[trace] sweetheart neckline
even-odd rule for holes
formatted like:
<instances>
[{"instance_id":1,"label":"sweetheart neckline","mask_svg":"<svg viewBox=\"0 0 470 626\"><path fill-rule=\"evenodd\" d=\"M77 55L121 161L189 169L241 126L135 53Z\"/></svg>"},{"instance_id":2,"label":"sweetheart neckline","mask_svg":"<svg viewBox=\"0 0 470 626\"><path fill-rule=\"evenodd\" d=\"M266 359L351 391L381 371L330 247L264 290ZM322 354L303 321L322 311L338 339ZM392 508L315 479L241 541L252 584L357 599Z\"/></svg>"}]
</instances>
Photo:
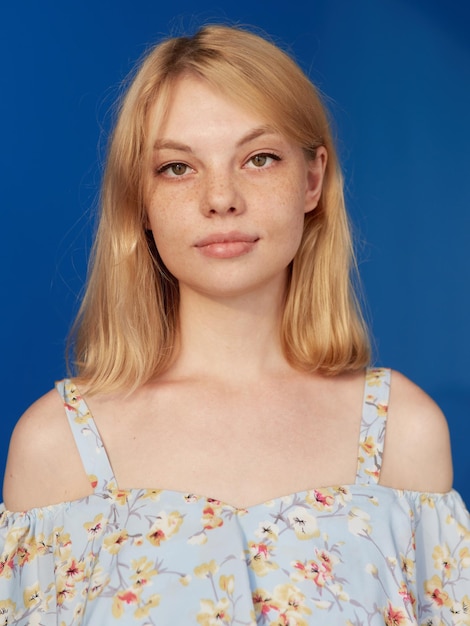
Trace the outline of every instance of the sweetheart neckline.
<instances>
[{"instance_id":1,"label":"sweetheart neckline","mask_svg":"<svg viewBox=\"0 0 470 626\"><path fill-rule=\"evenodd\" d=\"M376 490L383 493L393 493L399 496L408 496L416 498L426 497L436 500L459 494L453 487L446 492L421 491L406 489L401 489L375 483L352 483L317 487L297 491L244 507L237 507L227 502L218 500L210 497L172 489L140 488L132 488L124 489L113 487L112 491L116 493L155 492L181 498L187 504L200 501L213 503L217 503L223 508L232 510L236 514L244 514L263 507L273 508L276 502L286 499L299 497L303 494L314 491L339 490L344 489L350 490L357 489L372 492ZM3 515L26 515L35 511L51 510L68 505L82 502L90 498L102 497L106 490L94 492L85 496L48 505L33 507L24 511L11 511L5 508L4 504L0 502L0 520ZM189 500L184 497L192 496L193 500Z\"/></svg>"}]
</instances>

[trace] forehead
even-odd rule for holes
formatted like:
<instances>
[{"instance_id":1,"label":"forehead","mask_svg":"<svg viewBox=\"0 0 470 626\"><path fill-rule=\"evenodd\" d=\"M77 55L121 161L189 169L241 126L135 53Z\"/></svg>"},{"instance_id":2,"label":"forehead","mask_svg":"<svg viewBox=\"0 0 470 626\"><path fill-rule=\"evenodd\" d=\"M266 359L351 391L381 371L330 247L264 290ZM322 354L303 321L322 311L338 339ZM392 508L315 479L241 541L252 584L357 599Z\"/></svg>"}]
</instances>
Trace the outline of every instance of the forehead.
<instances>
[{"instance_id":1,"label":"forehead","mask_svg":"<svg viewBox=\"0 0 470 626\"><path fill-rule=\"evenodd\" d=\"M241 97L237 96L233 92L229 95L223 87L213 85L202 77L191 75L183 75L168 83L149 106L147 135L151 143L163 138L169 133L179 136L217 129L234 133L252 127L267 127L273 132L284 133L280 126L277 113L261 94Z\"/></svg>"}]
</instances>

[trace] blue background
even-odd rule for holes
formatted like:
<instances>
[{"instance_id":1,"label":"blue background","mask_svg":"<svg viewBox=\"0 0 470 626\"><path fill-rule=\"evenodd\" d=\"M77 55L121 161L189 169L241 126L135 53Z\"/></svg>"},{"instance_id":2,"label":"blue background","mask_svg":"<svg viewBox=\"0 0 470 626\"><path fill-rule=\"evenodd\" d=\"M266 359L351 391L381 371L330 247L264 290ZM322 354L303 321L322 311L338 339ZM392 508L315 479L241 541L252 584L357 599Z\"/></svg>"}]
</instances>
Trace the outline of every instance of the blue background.
<instances>
[{"instance_id":1,"label":"blue background","mask_svg":"<svg viewBox=\"0 0 470 626\"><path fill-rule=\"evenodd\" d=\"M266 31L291 52L324 93L336 122L338 144L346 178L348 204L355 226L361 272L367 304L366 313L376 340L376 362L397 368L417 382L444 408L451 430L457 487L470 503L469 481L470 391L468 356L470 349L470 154L470 5L458 0L315 0L293 3L180 1L174 4L140 0L61 2L27 0L0 9L1 98L0 275L1 414L0 470L2 474L10 433L21 412L65 373L64 344L84 281L110 114L120 83L149 44L170 33L178 34L210 20L252 24Z\"/></svg>"}]
</instances>

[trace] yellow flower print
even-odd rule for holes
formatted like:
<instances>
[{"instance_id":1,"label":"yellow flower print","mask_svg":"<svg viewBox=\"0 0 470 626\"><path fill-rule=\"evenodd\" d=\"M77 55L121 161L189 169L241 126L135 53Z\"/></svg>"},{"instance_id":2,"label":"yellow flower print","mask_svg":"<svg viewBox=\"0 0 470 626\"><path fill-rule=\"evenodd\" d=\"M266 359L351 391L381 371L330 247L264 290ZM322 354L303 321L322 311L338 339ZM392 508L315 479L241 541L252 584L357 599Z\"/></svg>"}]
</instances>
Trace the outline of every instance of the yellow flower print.
<instances>
[{"instance_id":1,"label":"yellow flower print","mask_svg":"<svg viewBox=\"0 0 470 626\"><path fill-rule=\"evenodd\" d=\"M468 547L464 547L459 551L460 563L463 568L467 568L470 567L470 550Z\"/></svg>"},{"instance_id":2,"label":"yellow flower print","mask_svg":"<svg viewBox=\"0 0 470 626\"><path fill-rule=\"evenodd\" d=\"M454 602L451 608L451 611L453 619L453 624L457 626L470 626L470 597L467 595L465 595L460 602Z\"/></svg>"},{"instance_id":3,"label":"yellow flower print","mask_svg":"<svg viewBox=\"0 0 470 626\"><path fill-rule=\"evenodd\" d=\"M268 572L279 568L279 565L275 562L271 561L271 553L274 549L273 545L268 545L264 543L249 542L248 546L249 548L248 552L249 558L249 565L251 569L261 576L268 574Z\"/></svg>"},{"instance_id":4,"label":"yellow flower print","mask_svg":"<svg viewBox=\"0 0 470 626\"><path fill-rule=\"evenodd\" d=\"M386 556L386 561L388 564L391 570L394 571L396 567L397 563L397 561L396 557L388 556L387 558Z\"/></svg>"},{"instance_id":5,"label":"yellow flower print","mask_svg":"<svg viewBox=\"0 0 470 626\"><path fill-rule=\"evenodd\" d=\"M109 576L105 574L103 568L98 565L93 569L93 573L91 578L89 584L87 599L89 600L93 600L97 598L108 584L109 582Z\"/></svg>"},{"instance_id":6,"label":"yellow flower print","mask_svg":"<svg viewBox=\"0 0 470 626\"><path fill-rule=\"evenodd\" d=\"M76 582L82 581L85 575L85 564L81 561L74 558L71 558L61 565L58 571L58 575L63 579L68 587L72 587Z\"/></svg>"},{"instance_id":7,"label":"yellow flower print","mask_svg":"<svg viewBox=\"0 0 470 626\"><path fill-rule=\"evenodd\" d=\"M442 571L446 578L450 578L453 570L456 565L456 561L451 557L449 548L446 544L442 546L436 546L434 550L432 555L434 560L434 565L437 571Z\"/></svg>"},{"instance_id":8,"label":"yellow flower print","mask_svg":"<svg viewBox=\"0 0 470 626\"><path fill-rule=\"evenodd\" d=\"M78 389L75 384L70 380L65 381L64 389L65 395L67 399L67 403L71 409L75 409L81 398L79 394Z\"/></svg>"},{"instance_id":9,"label":"yellow flower print","mask_svg":"<svg viewBox=\"0 0 470 626\"><path fill-rule=\"evenodd\" d=\"M7 534L5 543L3 547L2 561L6 560L5 555L9 555L15 552L18 545L24 541L24 537L27 536L28 531L27 527L15 527L11 528Z\"/></svg>"},{"instance_id":10,"label":"yellow flower print","mask_svg":"<svg viewBox=\"0 0 470 626\"><path fill-rule=\"evenodd\" d=\"M120 618L124 614L125 606L137 605L134 612L134 616L137 620L148 616L151 609L159 605L161 597L157 594L152 594L146 601L142 601L140 592L133 589L127 589L127 590L120 592L113 597L112 613L115 618Z\"/></svg>"},{"instance_id":11,"label":"yellow flower print","mask_svg":"<svg viewBox=\"0 0 470 626\"><path fill-rule=\"evenodd\" d=\"M183 521L182 515L178 511L174 511L169 514L162 511L152 526L149 533L147 534L147 538L152 545L159 546L161 542L169 539L177 533Z\"/></svg>"},{"instance_id":12,"label":"yellow flower print","mask_svg":"<svg viewBox=\"0 0 470 626\"><path fill-rule=\"evenodd\" d=\"M82 398L79 394L77 387L71 381L67 381L64 388L65 392L66 402L65 407L75 412L74 421L79 424L85 424L89 420L91 416L89 411L87 410L83 415L78 412L78 407L80 402Z\"/></svg>"},{"instance_id":13,"label":"yellow flower print","mask_svg":"<svg viewBox=\"0 0 470 626\"><path fill-rule=\"evenodd\" d=\"M457 523L457 530L459 534L459 536L466 540L466 541L470 541L470 529L467 529L466 527L459 523Z\"/></svg>"},{"instance_id":14,"label":"yellow flower print","mask_svg":"<svg viewBox=\"0 0 470 626\"><path fill-rule=\"evenodd\" d=\"M333 488L333 491L335 495L335 499L343 506L352 499L352 494L350 490L346 487L342 486L338 486Z\"/></svg>"},{"instance_id":15,"label":"yellow flower print","mask_svg":"<svg viewBox=\"0 0 470 626\"><path fill-rule=\"evenodd\" d=\"M407 558L402 554L400 555L401 569L404 574L405 574L408 579L413 577L414 576L415 566L415 561L412 559Z\"/></svg>"},{"instance_id":16,"label":"yellow flower print","mask_svg":"<svg viewBox=\"0 0 470 626\"><path fill-rule=\"evenodd\" d=\"M223 520L221 516L222 507L218 501L212 501L208 500L209 504L203 510L203 515L201 521L205 530L211 530L215 528L219 527L223 525Z\"/></svg>"},{"instance_id":17,"label":"yellow flower print","mask_svg":"<svg viewBox=\"0 0 470 626\"><path fill-rule=\"evenodd\" d=\"M360 446L369 457L374 457L377 453L377 448L375 440L370 434L367 438L362 441L361 440Z\"/></svg>"},{"instance_id":18,"label":"yellow flower print","mask_svg":"<svg viewBox=\"0 0 470 626\"><path fill-rule=\"evenodd\" d=\"M189 575L184 575L179 578L179 582L184 586L188 586L190 584L191 578Z\"/></svg>"},{"instance_id":19,"label":"yellow flower print","mask_svg":"<svg viewBox=\"0 0 470 626\"><path fill-rule=\"evenodd\" d=\"M325 586L326 582L333 580L333 567L340 561L337 557L325 550L320 550L316 549L317 560L310 560L302 562L298 561L294 561L292 565L295 571L291 575L292 580L297 582L303 580L311 580L319 587Z\"/></svg>"},{"instance_id":20,"label":"yellow flower print","mask_svg":"<svg viewBox=\"0 0 470 626\"><path fill-rule=\"evenodd\" d=\"M383 403L377 403L376 406L377 412L377 416L380 417L386 417L388 413L388 405Z\"/></svg>"},{"instance_id":21,"label":"yellow flower print","mask_svg":"<svg viewBox=\"0 0 470 626\"><path fill-rule=\"evenodd\" d=\"M161 597L157 594L154 594L149 597L147 601L141 605L135 610L134 615L135 619L140 619L148 616L151 609L159 605Z\"/></svg>"},{"instance_id":22,"label":"yellow flower print","mask_svg":"<svg viewBox=\"0 0 470 626\"><path fill-rule=\"evenodd\" d=\"M370 515L357 507L353 507L348 514L348 525L349 531L353 534L357 536L365 536L370 535L372 529L369 523L370 519Z\"/></svg>"},{"instance_id":23,"label":"yellow flower print","mask_svg":"<svg viewBox=\"0 0 470 626\"><path fill-rule=\"evenodd\" d=\"M4 579L8 579L12 578L13 573L14 561L14 554L2 555L0 562L0 576L4 578Z\"/></svg>"},{"instance_id":24,"label":"yellow flower print","mask_svg":"<svg viewBox=\"0 0 470 626\"><path fill-rule=\"evenodd\" d=\"M40 587L38 582L33 585L25 589L23 593L23 599L25 608L29 609L39 604L40 604L41 600Z\"/></svg>"},{"instance_id":25,"label":"yellow flower print","mask_svg":"<svg viewBox=\"0 0 470 626\"><path fill-rule=\"evenodd\" d=\"M366 474L372 477L377 481L378 480L380 475L380 471L375 464L372 468L373 469L367 469L367 468L364 470Z\"/></svg>"},{"instance_id":26,"label":"yellow flower print","mask_svg":"<svg viewBox=\"0 0 470 626\"><path fill-rule=\"evenodd\" d=\"M223 598L215 604L212 600L204 599L200 601L200 611L197 615L197 622L202 626L219 626L230 622L230 617L228 611L229 605L229 601L227 598Z\"/></svg>"},{"instance_id":27,"label":"yellow flower print","mask_svg":"<svg viewBox=\"0 0 470 626\"><path fill-rule=\"evenodd\" d=\"M29 540L22 545L18 546L17 551L17 556L18 562L20 567L24 567L27 563L33 560L35 556L35 548L34 537L30 538L27 539Z\"/></svg>"},{"instance_id":28,"label":"yellow flower print","mask_svg":"<svg viewBox=\"0 0 470 626\"><path fill-rule=\"evenodd\" d=\"M160 495L162 491L163 490L153 489L146 489L143 497L147 499L149 499L153 501L157 501L160 499Z\"/></svg>"},{"instance_id":29,"label":"yellow flower print","mask_svg":"<svg viewBox=\"0 0 470 626\"><path fill-rule=\"evenodd\" d=\"M219 568L215 560L212 560L208 563L204 563L194 568L194 573L196 577L200 578L204 578L209 577L217 572Z\"/></svg>"},{"instance_id":30,"label":"yellow flower print","mask_svg":"<svg viewBox=\"0 0 470 626\"><path fill-rule=\"evenodd\" d=\"M83 525L88 534L88 539L91 540L101 535L107 523L107 519L106 519L101 512L100 514L96 515L93 521L86 523Z\"/></svg>"},{"instance_id":31,"label":"yellow flower print","mask_svg":"<svg viewBox=\"0 0 470 626\"><path fill-rule=\"evenodd\" d=\"M376 578L378 577L378 569L376 565L372 563L368 563L365 567L365 571L370 574Z\"/></svg>"},{"instance_id":32,"label":"yellow flower print","mask_svg":"<svg viewBox=\"0 0 470 626\"><path fill-rule=\"evenodd\" d=\"M51 544L53 541L54 549L54 554L64 559L68 557L71 553L72 545L69 533L64 533L63 527L56 527L53 531L51 538Z\"/></svg>"},{"instance_id":33,"label":"yellow flower print","mask_svg":"<svg viewBox=\"0 0 470 626\"><path fill-rule=\"evenodd\" d=\"M367 371L366 376L366 381L368 386L380 386L385 375L385 371L380 368L372 368Z\"/></svg>"},{"instance_id":34,"label":"yellow flower print","mask_svg":"<svg viewBox=\"0 0 470 626\"><path fill-rule=\"evenodd\" d=\"M47 544L44 534L40 532L40 534L26 538L23 543L18 545L17 554L18 564L22 567L33 560L39 555L45 554L51 548Z\"/></svg>"},{"instance_id":35,"label":"yellow flower print","mask_svg":"<svg viewBox=\"0 0 470 626\"><path fill-rule=\"evenodd\" d=\"M57 604L61 606L67 602L75 597L75 591L74 587L68 586L63 578L59 578L57 585Z\"/></svg>"},{"instance_id":36,"label":"yellow flower print","mask_svg":"<svg viewBox=\"0 0 470 626\"><path fill-rule=\"evenodd\" d=\"M75 422L79 424L85 424L90 420L91 416L90 412L88 411L85 413L81 414L77 412L76 413L74 419Z\"/></svg>"},{"instance_id":37,"label":"yellow flower print","mask_svg":"<svg viewBox=\"0 0 470 626\"><path fill-rule=\"evenodd\" d=\"M110 553L114 555L118 553L121 549L128 539L128 533L124 528L123 530L115 532L110 535L104 539L103 547Z\"/></svg>"},{"instance_id":38,"label":"yellow flower print","mask_svg":"<svg viewBox=\"0 0 470 626\"><path fill-rule=\"evenodd\" d=\"M335 497L331 491L332 490L322 490L317 489L313 490L308 490L305 500L317 509L321 511L331 511L335 502Z\"/></svg>"},{"instance_id":39,"label":"yellow flower print","mask_svg":"<svg viewBox=\"0 0 470 626\"><path fill-rule=\"evenodd\" d=\"M157 570L154 567L152 562L145 557L141 557L140 559L131 561L131 567L134 572L131 576L131 579L137 587L142 587L148 584L152 578L158 574Z\"/></svg>"},{"instance_id":40,"label":"yellow flower print","mask_svg":"<svg viewBox=\"0 0 470 626\"><path fill-rule=\"evenodd\" d=\"M98 480L97 476L93 474L89 474L88 477L87 475L89 482L94 490L96 488L98 484Z\"/></svg>"},{"instance_id":41,"label":"yellow flower print","mask_svg":"<svg viewBox=\"0 0 470 626\"><path fill-rule=\"evenodd\" d=\"M279 529L277 525L270 521L259 522L258 528L255 532L255 535L265 541L270 539L276 541L278 540Z\"/></svg>"},{"instance_id":42,"label":"yellow flower print","mask_svg":"<svg viewBox=\"0 0 470 626\"><path fill-rule=\"evenodd\" d=\"M233 594L235 585L234 576L232 575L227 576L223 575L221 575L219 581L219 586L221 590L226 592L229 594Z\"/></svg>"},{"instance_id":43,"label":"yellow flower print","mask_svg":"<svg viewBox=\"0 0 470 626\"><path fill-rule=\"evenodd\" d=\"M451 606L452 602L447 593L443 590L442 586L442 582L440 578L436 575L424 582L425 593L432 601L437 607L447 606L447 607Z\"/></svg>"},{"instance_id":44,"label":"yellow flower print","mask_svg":"<svg viewBox=\"0 0 470 626\"><path fill-rule=\"evenodd\" d=\"M420 503L423 505L429 506L429 508L435 508L435 501L433 497L428 494L424 493L423 492L420 496Z\"/></svg>"},{"instance_id":45,"label":"yellow flower print","mask_svg":"<svg viewBox=\"0 0 470 626\"><path fill-rule=\"evenodd\" d=\"M35 547L36 555L39 556L43 555L49 552L51 547L51 541L46 539L44 533L40 533L35 536Z\"/></svg>"},{"instance_id":46,"label":"yellow flower print","mask_svg":"<svg viewBox=\"0 0 470 626\"><path fill-rule=\"evenodd\" d=\"M412 622L408 618L406 614L400 609L394 607L389 603L388 607L383 610L384 624L387 626L411 626Z\"/></svg>"},{"instance_id":47,"label":"yellow flower print","mask_svg":"<svg viewBox=\"0 0 470 626\"><path fill-rule=\"evenodd\" d=\"M80 623L81 620L79 619L83 616L84 612L84 605L81 603L77 605L74 610L74 620L77 620L77 623Z\"/></svg>"},{"instance_id":48,"label":"yellow flower print","mask_svg":"<svg viewBox=\"0 0 470 626\"><path fill-rule=\"evenodd\" d=\"M326 571L332 572L333 568L339 561L338 557L324 549L322 550L316 549L317 558Z\"/></svg>"},{"instance_id":49,"label":"yellow flower print","mask_svg":"<svg viewBox=\"0 0 470 626\"><path fill-rule=\"evenodd\" d=\"M127 503L129 495L129 490L119 489L115 483L110 483L108 486L109 491L112 498L117 504L124 507Z\"/></svg>"},{"instance_id":50,"label":"yellow flower print","mask_svg":"<svg viewBox=\"0 0 470 626\"><path fill-rule=\"evenodd\" d=\"M300 507L296 507L293 511L288 514L288 517L290 524L294 531L298 539L307 540L320 535L320 531L319 531L316 518L306 512L304 508Z\"/></svg>"},{"instance_id":51,"label":"yellow flower print","mask_svg":"<svg viewBox=\"0 0 470 626\"><path fill-rule=\"evenodd\" d=\"M311 560L303 563L299 561L293 562L292 565L296 571L291 574L292 581L299 582L302 580L311 580L319 587L325 586L327 578L331 578L331 575L322 568L317 562Z\"/></svg>"},{"instance_id":52,"label":"yellow flower print","mask_svg":"<svg viewBox=\"0 0 470 626\"><path fill-rule=\"evenodd\" d=\"M300 614L311 614L311 610L305 605L305 595L294 585L288 583L276 586L273 592L273 598L279 608L281 620L279 624L288 624L292 623L300 626L306 624Z\"/></svg>"},{"instance_id":53,"label":"yellow flower print","mask_svg":"<svg viewBox=\"0 0 470 626\"><path fill-rule=\"evenodd\" d=\"M262 589L257 588L252 594L253 605L254 605L256 615L267 616L270 611L279 611L279 606L273 599L269 593Z\"/></svg>"},{"instance_id":54,"label":"yellow flower print","mask_svg":"<svg viewBox=\"0 0 470 626\"><path fill-rule=\"evenodd\" d=\"M0 616L2 620L1 624L5 625L14 623L13 620L14 614L16 610L16 604L10 600L0 600Z\"/></svg>"},{"instance_id":55,"label":"yellow flower print","mask_svg":"<svg viewBox=\"0 0 470 626\"><path fill-rule=\"evenodd\" d=\"M405 601L406 602L413 606L415 605L416 601L416 599L412 591L409 590L405 583L406 582L402 582L399 589L399 594Z\"/></svg>"},{"instance_id":56,"label":"yellow flower print","mask_svg":"<svg viewBox=\"0 0 470 626\"><path fill-rule=\"evenodd\" d=\"M121 618L124 612L125 605L130 605L139 603L139 592L135 592L132 588L119 593L114 596L112 606L112 613L115 618Z\"/></svg>"}]
</instances>

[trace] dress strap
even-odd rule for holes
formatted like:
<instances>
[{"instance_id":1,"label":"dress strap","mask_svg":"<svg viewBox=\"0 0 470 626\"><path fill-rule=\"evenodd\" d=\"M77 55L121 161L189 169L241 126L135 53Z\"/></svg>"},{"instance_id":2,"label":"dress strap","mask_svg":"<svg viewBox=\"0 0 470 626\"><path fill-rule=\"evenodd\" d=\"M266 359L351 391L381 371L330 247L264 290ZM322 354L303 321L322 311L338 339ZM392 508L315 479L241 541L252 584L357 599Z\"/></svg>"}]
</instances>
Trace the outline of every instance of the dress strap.
<instances>
[{"instance_id":1,"label":"dress strap","mask_svg":"<svg viewBox=\"0 0 470 626\"><path fill-rule=\"evenodd\" d=\"M362 484L379 483L383 455L390 390L391 370L383 368L368 368L366 371L362 417L360 431L356 484Z\"/></svg>"},{"instance_id":2,"label":"dress strap","mask_svg":"<svg viewBox=\"0 0 470 626\"><path fill-rule=\"evenodd\" d=\"M85 401L80 395L78 389L70 379L65 379L56 383L56 388L64 402L64 407L86 474L95 493L102 493L107 490L109 483L115 484L115 476L98 429Z\"/></svg>"}]
</instances>

